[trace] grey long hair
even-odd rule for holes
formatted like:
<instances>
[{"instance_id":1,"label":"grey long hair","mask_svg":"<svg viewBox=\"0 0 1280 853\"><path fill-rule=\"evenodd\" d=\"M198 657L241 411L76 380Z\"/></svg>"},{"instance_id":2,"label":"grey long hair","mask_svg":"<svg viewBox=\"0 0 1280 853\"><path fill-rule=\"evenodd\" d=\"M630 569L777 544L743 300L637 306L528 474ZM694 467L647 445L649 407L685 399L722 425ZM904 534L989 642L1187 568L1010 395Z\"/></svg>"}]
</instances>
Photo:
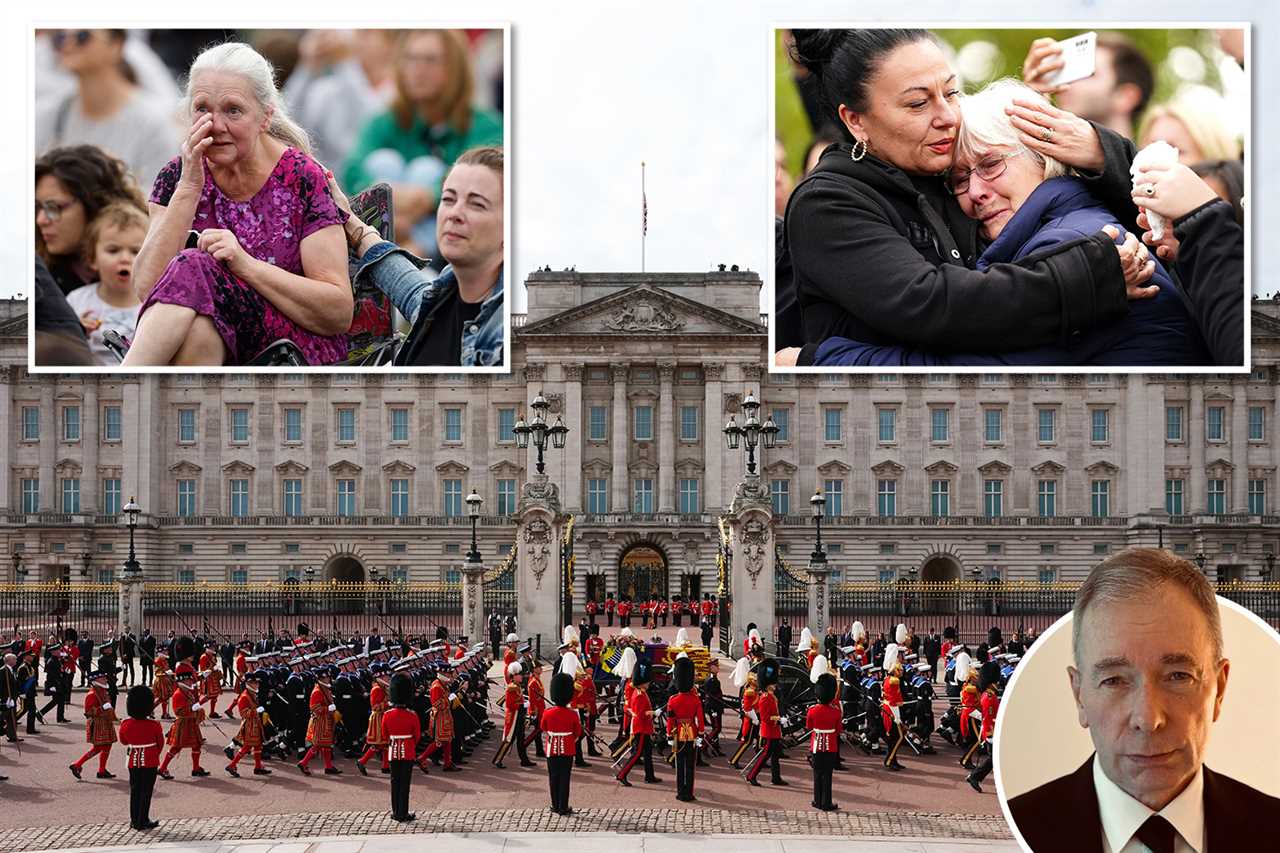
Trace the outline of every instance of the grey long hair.
<instances>
[{"instance_id":1,"label":"grey long hair","mask_svg":"<svg viewBox=\"0 0 1280 853\"><path fill-rule=\"evenodd\" d=\"M236 42L228 42L205 50L195 60L190 69L183 104L184 111L189 117L192 106L192 83L200 73L215 71L237 74L247 80L255 99L264 112L270 111L271 117L267 131L269 135L309 155L313 152L308 133L291 118L274 81L274 69L269 61L247 44Z\"/></svg>"}]
</instances>

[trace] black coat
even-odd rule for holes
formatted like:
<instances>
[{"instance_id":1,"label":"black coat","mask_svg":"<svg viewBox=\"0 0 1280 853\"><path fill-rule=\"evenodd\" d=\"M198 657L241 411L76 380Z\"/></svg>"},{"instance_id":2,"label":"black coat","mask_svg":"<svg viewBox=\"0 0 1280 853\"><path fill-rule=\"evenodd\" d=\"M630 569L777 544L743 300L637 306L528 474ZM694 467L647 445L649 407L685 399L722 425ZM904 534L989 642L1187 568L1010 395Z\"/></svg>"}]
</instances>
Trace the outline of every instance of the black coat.
<instances>
[{"instance_id":1,"label":"black coat","mask_svg":"<svg viewBox=\"0 0 1280 853\"><path fill-rule=\"evenodd\" d=\"M1174 235L1180 242L1175 271L1191 304L1192 312L1217 365L1238 365L1244 362L1244 303L1241 297L1244 264L1243 249L1244 245L1243 230L1235 220L1233 208L1225 201L1213 200L1174 222Z\"/></svg>"},{"instance_id":2,"label":"black coat","mask_svg":"<svg viewBox=\"0 0 1280 853\"><path fill-rule=\"evenodd\" d=\"M146 635L140 639L138 644L140 652L140 656L141 660L149 664L153 662L156 653L157 641L155 635Z\"/></svg>"},{"instance_id":3,"label":"black coat","mask_svg":"<svg viewBox=\"0 0 1280 853\"><path fill-rule=\"evenodd\" d=\"M1078 770L1009 800L1009 810L1020 833L1034 853L1103 853L1101 822L1090 757ZM1280 814L1280 800L1204 767L1204 790L1206 846L1209 851L1259 850L1259 839L1274 838L1276 816Z\"/></svg>"},{"instance_id":4,"label":"black coat","mask_svg":"<svg viewBox=\"0 0 1280 853\"><path fill-rule=\"evenodd\" d=\"M788 624L786 625L780 625L777 631L777 641L780 646L790 647L792 639L792 627Z\"/></svg>"},{"instance_id":5,"label":"black coat","mask_svg":"<svg viewBox=\"0 0 1280 853\"><path fill-rule=\"evenodd\" d=\"M1078 335L1123 316L1127 304L1118 254L1104 234L1069 242L1011 264L997 264L982 273L972 269L980 253L976 221L968 219L938 176L910 176L871 155L854 162L846 143L828 147L813 172L796 187L787 203L785 243L776 260L780 269L788 260L793 267L791 294L779 279L779 311L790 297L801 307L806 345L800 364L811 364L816 343L836 335L874 344L905 344L937 351L971 351L978 342L998 341L1002 350L1073 342ZM1117 214L1118 222L1128 229L1137 213L1129 196L1132 144L1115 134L1099 130L1107 162L1103 174L1085 179L1094 193Z\"/></svg>"}]
</instances>

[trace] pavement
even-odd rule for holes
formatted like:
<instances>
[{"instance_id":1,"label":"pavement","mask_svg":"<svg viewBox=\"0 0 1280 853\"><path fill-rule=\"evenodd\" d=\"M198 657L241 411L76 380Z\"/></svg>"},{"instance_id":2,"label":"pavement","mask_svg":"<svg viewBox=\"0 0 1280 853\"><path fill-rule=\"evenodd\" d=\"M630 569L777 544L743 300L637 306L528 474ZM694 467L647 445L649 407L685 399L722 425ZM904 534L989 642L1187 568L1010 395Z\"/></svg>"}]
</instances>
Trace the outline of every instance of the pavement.
<instances>
[{"instance_id":1,"label":"pavement","mask_svg":"<svg viewBox=\"0 0 1280 853\"><path fill-rule=\"evenodd\" d=\"M744 833L802 839L836 836L861 838L988 839L987 849L1010 837L989 778L981 795L968 788L956 749L934 737L938 755L917 756L903 748L904 772L885 771L881 757L843 748L849 771L835 774L833 794L842 811L828 814L811 809L811 773L799 748L783 761L783 775L791 786L751 788L722 758L697 771L693 804L674 800L674 770L655 754L655 765L662 784L642 785L640 772L633 774L634 787L625 789L616 784L607 759L589 759L591 767L574 771L570 801L579 815L564 819L548 812L547 774L543 765L521 769L513 756L502 772L489 764L498 737L482 742L459 774L414 774L410 805L420 820L407 828L389 820L389 780L375 771L367 778L356 773L352 761L335 756L345 775L303 777L289 762L269 762L273 776L230 778L222 769L226 762L221 750L239 725L237 720L206 721L203 765L215 775L204 779L191 778L188 755L180 755L171 767L175 781L158 780L151 814L163 827L145 837L148 845L175 843L204 851L241 849L207 845L226 839L253 841L252 851L277 839L309 839L369 835L368 845L387 834L483 833L489 850L504 849L501 832L558 833L561 839L577 837L585 829L623 833L630 840L646 833L708 835ZM82 712L78 705L69 708L70 723L48 725L16 747L0 740L0 772L11 780L0 784L0 803L21 802L24 808L0 808L0 850L47 849L136 844L139 836L127 828L128 786L122 750L113 751L110 766L119 779L97 780L88 764L82 781L75 781L66 767L86 750ZM282 850L371 850L375 847L309 847L294 840ZM722 744L732 745L737 717L727 713ZM601 735L608 741L617 729L601 720ZM949 848L906 846L865 849L940 850ZM760 849L806 850L819 848L773 846ZM727 683L727 665L721 668L727 691L738 692ZM674 627L659 632L674 638Z\"/></svg>"},{"instance_id":2,"label":"pavement","mask_svg":"<svg viewBox=\"0 0 1280 853\"><path fill-rule=\"evenodd\" d=\"M301 839L231 840L202 843L160 843L143 846L122 846L92 849L96 852L141 850L180 853L389 853L448 850L452 853L594 853L603 849L619 853L664 853L694 845L705 845L738 853L988 853L1017 853L1016 842L981 840L880 839L819 836L789 836L765 838L737 835L717 835L708 837L662 834L579 833L569 837L559 833L514 833L492 832L475 834L448 834L425 837L401 836L380 837L336 836Z\"/></svg>"}]
</instances>

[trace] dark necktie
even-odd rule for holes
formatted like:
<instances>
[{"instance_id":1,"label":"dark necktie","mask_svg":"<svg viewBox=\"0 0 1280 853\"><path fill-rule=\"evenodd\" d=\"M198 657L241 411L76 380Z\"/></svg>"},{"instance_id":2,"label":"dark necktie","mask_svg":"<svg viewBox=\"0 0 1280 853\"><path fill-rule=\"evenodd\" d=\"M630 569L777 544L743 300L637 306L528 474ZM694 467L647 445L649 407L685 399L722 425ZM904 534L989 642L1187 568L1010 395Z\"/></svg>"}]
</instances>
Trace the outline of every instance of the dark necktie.
<instances>
[{"instance_id":1,"label":"dark necktie","mask_svg":"<svg viewBox=\"0 0 1280 853\"><path fill-rule=\"evenodd\" d=\"M1168 820L1157 814L1148 818L1136 833L1136 837L1154 853L1174 853L1175 828Z\"/></svg>"}]
</instances>

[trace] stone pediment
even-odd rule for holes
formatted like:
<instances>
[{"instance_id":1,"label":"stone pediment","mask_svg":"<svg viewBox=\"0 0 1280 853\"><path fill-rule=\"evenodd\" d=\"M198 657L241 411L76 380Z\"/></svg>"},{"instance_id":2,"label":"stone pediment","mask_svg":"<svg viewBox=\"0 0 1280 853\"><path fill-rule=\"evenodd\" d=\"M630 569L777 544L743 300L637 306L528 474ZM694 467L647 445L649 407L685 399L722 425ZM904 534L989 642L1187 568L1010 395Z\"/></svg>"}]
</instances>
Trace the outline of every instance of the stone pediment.
<instances>
[{"instance_id":1,"label":"stone pediment","mask_svg":"<svg viewBox=\"0 0 1280 853\"><path fill-rule=\"evenodd\" d=\"M939 460L924 468L925 472L935 477L948 477L952 476L959 470L957 466L950 462L943 460Z\"/></svg>"},{"instance_id":2,"label":"stone pediment","mask_svg":"<svg viewBox=\"0 0 1280 853\"><path fill-rule=\"evenodd\" d=\"M1033 473L1043 478L1047 478L1056 477L1062 475L1065 470L1064 466L1052 460L1048 460L1030 468Z\"/></svg>"},{"instance_id":3,"label":"stone pediment","mask_svg":"<svg viewBox=\"0 0 1280 853\"><path fill-rule=\"evenodd\" d=\"M287 460L274 466L277 472L284 475L297 474L297 475L304 474L309 470L308 466L292 460Z\"/></svg>"},{"instance_id":4,"label":"stone pediment","mask_svg":"<svg viewBox=\"0 0 1280 853\"><path fill-rule=\"evenodd\" d=\"M176 463L169 468L170 472L179 476L191 476L198 475L202 470L201 466L189 461L184 460Z\"/></svg>"},{"instance_id":5,"label":"stone pediment","mask_svg":"<svg viewBox=\"0 0 1280 853\"><path fill-rule=\"evenodd\" d=\"M524 470L521 466L516 465L508 460L503 460L489 466L490 473L500 476L506 475L515 476Z\"/></svg>"},{"instance_id":6,"label":"stone pediment","mask_svg":"<svg viewBox=\"0 0 1280 853\"><path fill-rule=\"evenodd\" d=\"M1086 467L1085 472L1093 476L1104 475L1114 475L1119 471L1119 467L1108 461L1103 460L1094 463Z\"/></svg>"},{"instance_id":7,"label":"stone pediment","mask_svg":"<svg viewBox=\"0 0 1280 853\"><path fill-rule=\"evenodd\" d=\"M450 476L466 474L471 469L467 466L452 460L438 465L434 469L440 474L446 476Z\"/></svg>"},{"instance_id":8,"label":"stone pediment","mask_svg":"<svg viewBox=\"0 0 1280 853\"><path fill-rule=\"evenodd\" d=\"M235 460L223 466L221 470L224 474L233 475L245 475L253 473L255 469L254 466L239 460Z\"/></svg>"},{"instance_id":9,"label":"stone pediment","mask_svg":"<svg viewBox=\"0 0 1280 853\"><path fill-rule=\"evenodd\" d=\"M69 458L65 458L55 463L55 470L61 474L79 474L82 470L81 464L76 460Z\"/></svg>"},{"instance_id":10,"label":"stone pediment","mask_svg":"<svg viewBox=\"0 0 1280 853\"><path fill-rule=\"evenodd\" d=\"M664 290L651 284L641 284L623 291L605 296L559 314L525 326L517 330L518 336L621 336L654 335L666 336L767 334L764 326Z\"/></svg>"},{"instance_id":11,"label":"stone pediment","mask_svg":"<svg viewBox=\"0 0 1280 853\"><path fill-rule=\"evenodd\" d=\"M784 460L779 460L764 467L764 471L768 474L778 478L793 476L798 470L797 466Z\"/></svg>"},{"instance_id":12,"label":"stone pediment","mask_svg":"<svg viewBox=\"0 0 1280 853\"><path fill-rule=\"evenodd\" d=\"M896 478L901 476L906 470L904 466L892 460L885 460L871 467L871 471L877 478Z\"/></svg>"},{"instance_id":13,"label":"stone pediment","mask_svg":"<svg viewBox=\"0 0 1280 853\"><path fill-rule=\"evenodd\" d=\"M1266 313L1256 310L1251 310L1251 317L1252 321L1251 336L1256 339L1260 337L1273 338L1280 338L1280 320Z\"/></svg>"},{"instance_id":14,"label":"stone pediment","mask_svg":"<svg viewBox=\"0 0 1280 853\"><path fill-rule=\"evenodd\" d=\"M1011 466L1004 462L999 460L992 460L978 468L979 473L985 476L1007 476L1012 470Z\"/></svg>"},{"instance_id":15,"label":"stone pediment","mask_svg":"<svg viewBox=\"0 0 1280 853\"><path fill-rule=\"evenodd\" d=\"M348 460L340 460L328 466L328 470L332 473L338 475L351 475L361 473L362 467Z\"/></svg>"},{"instance_id":16,"label":"stone pediment","mask_svg":"<svg viewBox=\"0 0 1280 853\"><path fill-rule=\"evenodd\" d=\"M829 461L822 465L818 466L817 470L822 476L838 477L842 477L850 473L852 470L851 466L840 460L836 459Z\"/></svg>"},{"instance_id":17,"label":"stone pediment","mask_svg":"<svg viewBox=\"0 0 1280 853\"><path fill-rule=\"evenodd\" d=\"M1219 458L1210 462L1206 466L1206 471L1211 477L1220 478L1228 476L1233 471L1235 466L1228 460L1224 458Z\"/></svg>"},{"instance_id":18,"label":"stone pediment","mask_svg":"<svg viewBox=\"0 0 1280 853\"><path fill-rule=\"evenodd\" d=\"M391 474L412 474L417 467L398 459L387 463L382 466L382 470L386 473Z\"/></svg>"}]
</instances>

